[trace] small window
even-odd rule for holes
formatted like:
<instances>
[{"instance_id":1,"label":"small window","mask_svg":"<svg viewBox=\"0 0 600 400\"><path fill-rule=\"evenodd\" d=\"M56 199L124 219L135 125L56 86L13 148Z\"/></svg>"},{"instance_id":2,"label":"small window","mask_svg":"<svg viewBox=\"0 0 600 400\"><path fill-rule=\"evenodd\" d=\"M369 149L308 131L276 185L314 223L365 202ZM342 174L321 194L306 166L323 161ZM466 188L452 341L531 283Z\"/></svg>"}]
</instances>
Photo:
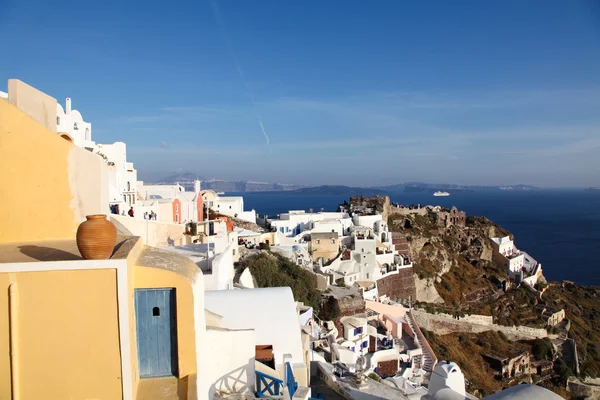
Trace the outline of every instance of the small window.
<instances>
[{"instance_id":1,"label":"small window","mask_svg":"<svg viewBox=\"0 0 600 400\"><path fill-rule=\"evenodd\" d=\"M333 238L331 241L331 244L335 244L335 240Z\"/></svg>"},{"instance_id":2,"label":"small window","mask_svg":"<svg viewBox=\"0 0 600 400\"><path fill-rule=\"evenodd\" d=\"M320 244L320 239L317 239L316 242L318 244Z\"/></svg>"},{"instance_id":3,"label":"small window","mask_svg":"<svg viewBox=\"0 0 600 400\"><path fill-rule=\"evenodd\" d=\"M158 307L153 307L152 315L155 316L160 316L160 308Z\"/></svg>"},{"instance_id":4,"label":"small window","mask_svg":"<svg viewBox=\"0 0 600 400\"><path fill-rule=\"evenodd\" d=\"M235 257L236 252L235 254L235 249L233 249L233 254Z\"/></svg>"},{"instance_id":5,"label":"small window","mask_svg":"<svg viewBox=\"0 0 600 400\"><path fill-rule=\"evenodd\" d=\"M233 207L229 206L229 210L230 209Z\"/></svg>"},{"instance_id":6,"label":"small window","mask_svg":"<svg viewBox=\"0 0 600 400\"><path fill-rule=\"evenodd\" d=\"M77 123L74 123L74 130L79 130Z\"/></svg>"},{"instance_id":7,"label":"small window","mask_svg":"<svg viewBox=\"0 0 600 400\"><path fill-rule=\"evenodd\" d=\"M178 204L174 205L176 206L176 212L179 212L179 205Z\"/></svg>"},{"instance_id":8,"label":"small window","mask_svg":"<svg viewBox=\"0 0 600 400\"><path fill-rule=\"evenodd\" d=\"M57 125L60 125L60 118L58 115L56 121Z\"/></svg>"}]
</instances>

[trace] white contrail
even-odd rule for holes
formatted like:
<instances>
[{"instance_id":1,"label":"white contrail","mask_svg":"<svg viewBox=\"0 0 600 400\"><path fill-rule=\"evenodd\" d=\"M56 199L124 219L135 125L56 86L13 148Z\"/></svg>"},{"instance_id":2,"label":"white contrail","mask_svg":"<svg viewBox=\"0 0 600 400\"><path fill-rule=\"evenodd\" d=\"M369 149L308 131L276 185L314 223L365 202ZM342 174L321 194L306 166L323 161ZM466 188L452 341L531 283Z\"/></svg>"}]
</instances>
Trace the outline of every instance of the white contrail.
<instances>
[{"instance_id":1,"label":"white contrail","mask_svg":"<svg viewBox=\"0 0 600 400\"><path fill-rule=\"evenodd\" d=\"M239 63L235 52L230 40L223 21L220 14L217 4L215 0L210 0L212 10L223 37L226 43L227 49L242 82L246 94L249 98L251 103L257 120L261 130L266 139L266 143L269 148L269 155L272 151L270 144L270 139L264 127L263 120L256 110L256 104L253 96L247 85L244 73Z\"/></svg>"}]
</instances>

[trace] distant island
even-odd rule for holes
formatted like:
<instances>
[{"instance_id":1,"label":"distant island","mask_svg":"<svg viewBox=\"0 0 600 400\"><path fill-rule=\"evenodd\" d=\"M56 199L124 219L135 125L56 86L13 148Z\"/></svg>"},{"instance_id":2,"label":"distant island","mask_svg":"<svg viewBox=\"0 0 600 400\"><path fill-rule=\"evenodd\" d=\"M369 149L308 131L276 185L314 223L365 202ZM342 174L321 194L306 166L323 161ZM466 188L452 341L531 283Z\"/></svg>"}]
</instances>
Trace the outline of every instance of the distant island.
<instances>
[{"instance_id":1,"label":"distant island","mask_svg":"<svg viewBox=\"0 0 600 400\"><path fill-rule=\"evenodd\" d=\"M152 183L159 184L180 184L188 190L193 190L195 180L200 180L202 189L209 189L219 192L229 193L268 192L281 192L303 194L333 194L374 196L402 192L428 192L445 191L450 193L498 190L522 191L539 190L534 186L521 184L496 186L474 185L463 185L443 183L408 182L385 186L367 187L355 187L340 185L325 185L313 187L293 184L239 180L235 181L220 179L205 179L194 173L188 172L179 172ZM585 190L600 190L600 188L588 188Z\"/></svg>"},{"instance_id":2,"label":"distant island","mask_svg":"<svg viewBox=\"0 0 600 400\"><path fill-rule=\"evenodd\" d=\"M384 195L388 193L384 190L369 188L353 187L338 185L322 185L324 186L302 188L290 191L286 193L301 194L308 194L317 195L321 194L325 195L345 195L368 196L375 196Z\"/></svg>"},{"instance_id":3,"label":"distant island","mask_svg":"<svg viewBox=\"0 0 600 400\"><path fill-rule=\"evenodd\" d=\"M239 193L252 192L269 192L292 191L306 187L301 185L277 183L249 181L232 181L220 179L205 179L196 174L187 172L177 173L154 182L152 183L167 185L179 184L183 186L188 190L193 190L195 180L201 180L201 189L209 189L218 192L235 192Z\"/></svg>"},{"instance_id":4,"label":"distant island","mask_svg":"<svg viewBox=\"0 0 600 400\"><path fill-rule=\"evenodd\" d=\"M588 187L583 190L585 191L600 192L600 187Z\"/></svg>"}]
</instances>

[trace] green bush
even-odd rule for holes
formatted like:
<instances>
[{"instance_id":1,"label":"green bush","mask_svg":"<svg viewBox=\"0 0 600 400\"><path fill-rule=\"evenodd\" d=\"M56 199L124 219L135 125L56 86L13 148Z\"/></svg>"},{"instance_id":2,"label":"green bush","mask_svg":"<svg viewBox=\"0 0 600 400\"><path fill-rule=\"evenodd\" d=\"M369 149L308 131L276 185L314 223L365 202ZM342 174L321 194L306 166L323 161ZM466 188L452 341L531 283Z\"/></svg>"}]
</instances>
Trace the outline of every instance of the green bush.
<instances>
[{"instance_id":1,"label":"green bush","mask_svg":"<svg viewBox=\"0 0 600 400\"><path fill-rule=\"evenodd\" d=\"M265 243L262 243L262 241L259 245L260 250L270 250L270 248L269 244Z\"/></svg>"},{"instance_id":2,"label":"green bush","mask_svg":"<svg viewBox=\"0 0 600 400\"><path fill-rule=\"evenodd\" d=\"M242 270L249 268L259 287L290 287L294 295L294 299L312 307L317 314L320 307L320 294L316 288L317 284L316 277L312 274L294 263L278 255L260 254L254 257L249 257L239 262Z\"/></svg>"},{"instance_id":3,"label":"green bush","mask_svg":"<svg viewBox=\"0 0 600 400\"><path fill-rule=\"evenodd\" d=\"M441 283L445 290L446 289L447 291L451 291L451 285L445 280L443 278Z\"/></svg>"},{"instance_id":4,"label":"green bush","mask_svg":"<svg viewBox=\"0 0 600 400\"><path fill-rule=\"evenodd\" d=\"M344 278L341 278L337 279L335 283L337 285L335 286L342 287L347 287L347 286L344 281Z\"/></svg>"},{"instance_id":5,"label":"green bush","mask_svg":"<svg viewBox=\"0 0 600 400\"><path fill-rule=\"evenodd\" d=\"M328 297L324 304L322 306L319 313L319 318L322 320L335 320L341 316L341 312L338 301L333 297Z\"/></svg>"},{"instance_id":6,"label":"green bush","mask_svg":"<svg viewBox=\"0 0 600 400\"><path fill-rule=\"evenodd\" d=\"M374 372L372 372L367 376L370 378L378 382L381 382L381 378Z\"/></svg>"},{"instance_id":7,"label":"green bush","mask_svg":"<svg viewBox=\"0 0 600 400\"><path fill-rule=\"evenodd\" d=\"M570 368L566 365L562 359L557 359L554 365L554 371L558 376L555 378L553 380L555 384L561 386L565 386L569 377L573 374Z\"/></svg>"},{"instance_id":8,"label":"green bush","mask_svg":"<svg viewBox=\"0 0 600 400\"><path fill-rule=\"evenodd\" d=\"M544 360L548 359L551 360L553 352L552 348L552 344L549 340L543 339L537 339L533 342L532 351L533 355L536 360Z\"/></svg>"}]
</instances>

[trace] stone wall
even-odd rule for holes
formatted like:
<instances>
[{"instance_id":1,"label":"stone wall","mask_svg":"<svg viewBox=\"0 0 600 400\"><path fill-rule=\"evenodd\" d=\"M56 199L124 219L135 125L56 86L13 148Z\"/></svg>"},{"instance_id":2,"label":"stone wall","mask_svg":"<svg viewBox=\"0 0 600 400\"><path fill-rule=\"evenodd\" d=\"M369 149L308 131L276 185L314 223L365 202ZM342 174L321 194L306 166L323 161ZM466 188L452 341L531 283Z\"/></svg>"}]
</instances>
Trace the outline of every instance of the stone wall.
<instances>
[{"instance_id":1,"label":"stone wall","mask_svg":"<svg viewBox=\"0 0 600 400\"><path fill-rule=\"evenodd\" d=\"M377 281L378 295L381 296L386 295L390 299L398 302L407 301L416 302L416 290L413 267L406 268L400 269L397 274L391 275Z\"/></svg>"},{"instance_id":2,"label":"stone wall","mask_svg":"<svg viewBox=\"0 0 600 400\"><path fill-rule=\"evenodd\" d=\"M377 364L377 374L381 377L391 377L395 376L398 371L398 361L396 360L390 360L386 361L379 361Z\"/></svg>"},{"instance_id":3,"label":"stone wall","mask_svg":"<svg viewBox=\"0 0 600 400\"><path fill-rule=\"evenodd\" d=\"M430 314L422 310L414 310L413 315L415 319L420 326L437 334L441 335L453 333L479 333L491 330L503 332L509 338L513 340L526 340L538 338L543 338L548 336L546 329L533 328L524 326L514 326L510 327L491 323L486 316L479 316L473 315L468 317L468 321L465 316L459 320L444 314Z\"/></svg>"},{"instance_id":4,"label":"stone wall","mask_svg":"<svg viewBox=\"0 0 600 400\"><path fill-rule=\"evenodd\" d=\"M339 299L329 295L322 304L323 311L328 312L332 308L339 307L340 312L340 316L334 319L333 321L338 331L338 337L343 337L344 329L340 321L341 317L364 313L365 311L365 304L364 299L359 295L353 296L346 296Z\"/></svg>"},{"instance_id":5,"label":"stone wall","mask_svg":"<svg viewBox=\"0 0 600 400\"><path fill-rule=\"evenodd\" d=\"M585 384L579 381L568 381L568 390L573 394L574 398L589 399L600 399L600 386Z\"/></svg>"}]
</instances>

